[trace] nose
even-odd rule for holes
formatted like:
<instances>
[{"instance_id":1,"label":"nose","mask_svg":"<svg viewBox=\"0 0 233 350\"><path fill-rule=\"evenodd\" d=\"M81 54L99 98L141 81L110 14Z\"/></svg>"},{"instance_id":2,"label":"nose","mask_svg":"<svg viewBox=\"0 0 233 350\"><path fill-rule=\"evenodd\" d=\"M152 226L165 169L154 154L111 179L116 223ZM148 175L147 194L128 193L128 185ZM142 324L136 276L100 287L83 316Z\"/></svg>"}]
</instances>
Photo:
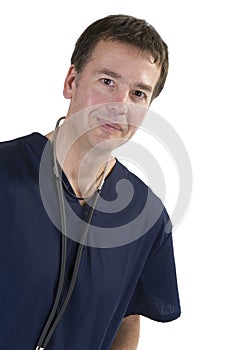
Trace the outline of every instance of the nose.
<instances>
[{"instance_id":1,"label":"nose","mask_svg":"<svg viewBox=\"0 0 233 350\"><path fill-rule=\"evenodd\" d=\"M113 98L113 102L120 103L130 103L130 90L128 86L120 86L122 87L118 87L115 92Z\"/></svg>"},{"instance_id":2,"label":"nose","mask_svg":"<svg viewBox=\"0 0 233 350\"><path fill-rule=\"evenodd\" d=\"M127 115L128 111L128 106L126 102L111 102L107 104L107 109L111 114L113 116Z\"/></svg>"}]
</instances>

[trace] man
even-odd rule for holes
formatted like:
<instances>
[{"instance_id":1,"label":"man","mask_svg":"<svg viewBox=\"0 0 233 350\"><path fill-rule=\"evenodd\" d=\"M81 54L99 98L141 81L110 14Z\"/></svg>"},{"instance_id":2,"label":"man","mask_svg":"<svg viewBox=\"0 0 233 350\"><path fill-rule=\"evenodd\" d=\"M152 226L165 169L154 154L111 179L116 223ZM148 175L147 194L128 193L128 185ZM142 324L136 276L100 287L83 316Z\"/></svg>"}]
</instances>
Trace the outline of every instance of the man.
<instances>
[{"instance_id":1,"label":"man","mask_svg":"<svg viewBox=\"0 0 233 350\"><path fill-rule=\"evenodd\" d=\"M111 155L112 150L129 140L139 127L152 100L159 95L165 82L168 66L167 47L155 29L144 21L126 15L112 15L96 21L87 28L76 43L64 86L64 97L70 100L68 112L62 125L45 137L37 133L0 144L0 158L2 166L0 186L1 210L0 214L1 226L0 302L1 310L0 348L11 350L19 349L74 350L110 350L137 349L140 314L161 322L172 321L181 315L176 279L170 220L161 202L140 179L131 173L116 159Z\"/></svg>"}]
</instances>

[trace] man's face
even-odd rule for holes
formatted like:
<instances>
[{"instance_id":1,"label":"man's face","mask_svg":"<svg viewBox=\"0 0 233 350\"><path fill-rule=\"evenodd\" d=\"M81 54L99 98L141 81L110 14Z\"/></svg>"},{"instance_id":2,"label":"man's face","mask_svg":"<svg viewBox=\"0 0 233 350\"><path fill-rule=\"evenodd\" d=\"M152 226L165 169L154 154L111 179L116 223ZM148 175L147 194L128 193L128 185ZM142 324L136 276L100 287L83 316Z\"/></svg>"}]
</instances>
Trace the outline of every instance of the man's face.
<instances>
[{"instance_id":1,"label":"man's face","mask_svg":"<svg viewBox=\"0 0 233 350\"><path fill-rule=\"evenodd\" d=\"M70 99L70 103L68 116L77 114L78 122L78 127L86 133L82 138L82 143L87 147L92 148L103 143L105 148L114 149L131 138L142 121L150 102L154 88L159 78L160 70L153 61L153 57L148 52L141 52L126 44L119 42L105 41L101 40L96 46L91 57L78 78L74 67L71 66L65 81L64 90L64 96Z\"/></svg>"}]
</instances>

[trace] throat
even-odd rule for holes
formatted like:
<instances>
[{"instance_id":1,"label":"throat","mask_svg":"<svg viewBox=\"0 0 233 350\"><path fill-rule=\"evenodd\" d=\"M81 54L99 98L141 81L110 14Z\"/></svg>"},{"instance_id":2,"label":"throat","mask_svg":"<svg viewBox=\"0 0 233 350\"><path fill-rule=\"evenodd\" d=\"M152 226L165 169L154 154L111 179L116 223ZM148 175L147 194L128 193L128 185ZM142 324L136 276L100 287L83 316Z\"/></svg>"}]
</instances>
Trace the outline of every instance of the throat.
<instances>
[{"instance_id":1,"label":"throat","mask_svg":"<svg viewBox=\"0 0 233 350\"><path fill-rule=\"evenodd\" d=\"M84 166L83 167L79 167L79 171L74 171L69 174L66 173L67 178L77 199L79 199L80 204L85 204L85 201L89 199L96 191L101 191L105 180L112 170L116 162L114 158L109 159L111 160L106 160L104 164L102 164L97 167L93 165L88 167Z\"/></svg>"}]
</instances>

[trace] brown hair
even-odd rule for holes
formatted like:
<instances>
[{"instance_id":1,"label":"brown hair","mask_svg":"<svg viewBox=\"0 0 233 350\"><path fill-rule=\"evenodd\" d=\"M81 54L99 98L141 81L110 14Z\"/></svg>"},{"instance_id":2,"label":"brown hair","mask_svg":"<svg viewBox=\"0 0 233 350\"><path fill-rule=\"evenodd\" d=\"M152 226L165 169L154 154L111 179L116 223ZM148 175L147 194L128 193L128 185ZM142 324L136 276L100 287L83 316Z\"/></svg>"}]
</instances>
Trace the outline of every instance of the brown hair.
<instances>
[{"instance_id":1,"label":"brown hair","mask_svg":"<svg viewBox=\"0 0 233 350\"><path fill-rule=\"evenodd\" d=\"M142 51L148 51L154 57L154 61L160 68L160 77L153 91L152 100L160 94L164 86L168 71L168 50L167 46L153 26L147 23L145 20L126 15L110 15L94 22L89 26L86 29L81 35L77 41L71 59L71 64L73 64L76 70L78 75L80 74L91 57L97 43L101 40L106 40L110 39L114 41L119 41L132 46Z\"/></svg>"}]
</instances>

